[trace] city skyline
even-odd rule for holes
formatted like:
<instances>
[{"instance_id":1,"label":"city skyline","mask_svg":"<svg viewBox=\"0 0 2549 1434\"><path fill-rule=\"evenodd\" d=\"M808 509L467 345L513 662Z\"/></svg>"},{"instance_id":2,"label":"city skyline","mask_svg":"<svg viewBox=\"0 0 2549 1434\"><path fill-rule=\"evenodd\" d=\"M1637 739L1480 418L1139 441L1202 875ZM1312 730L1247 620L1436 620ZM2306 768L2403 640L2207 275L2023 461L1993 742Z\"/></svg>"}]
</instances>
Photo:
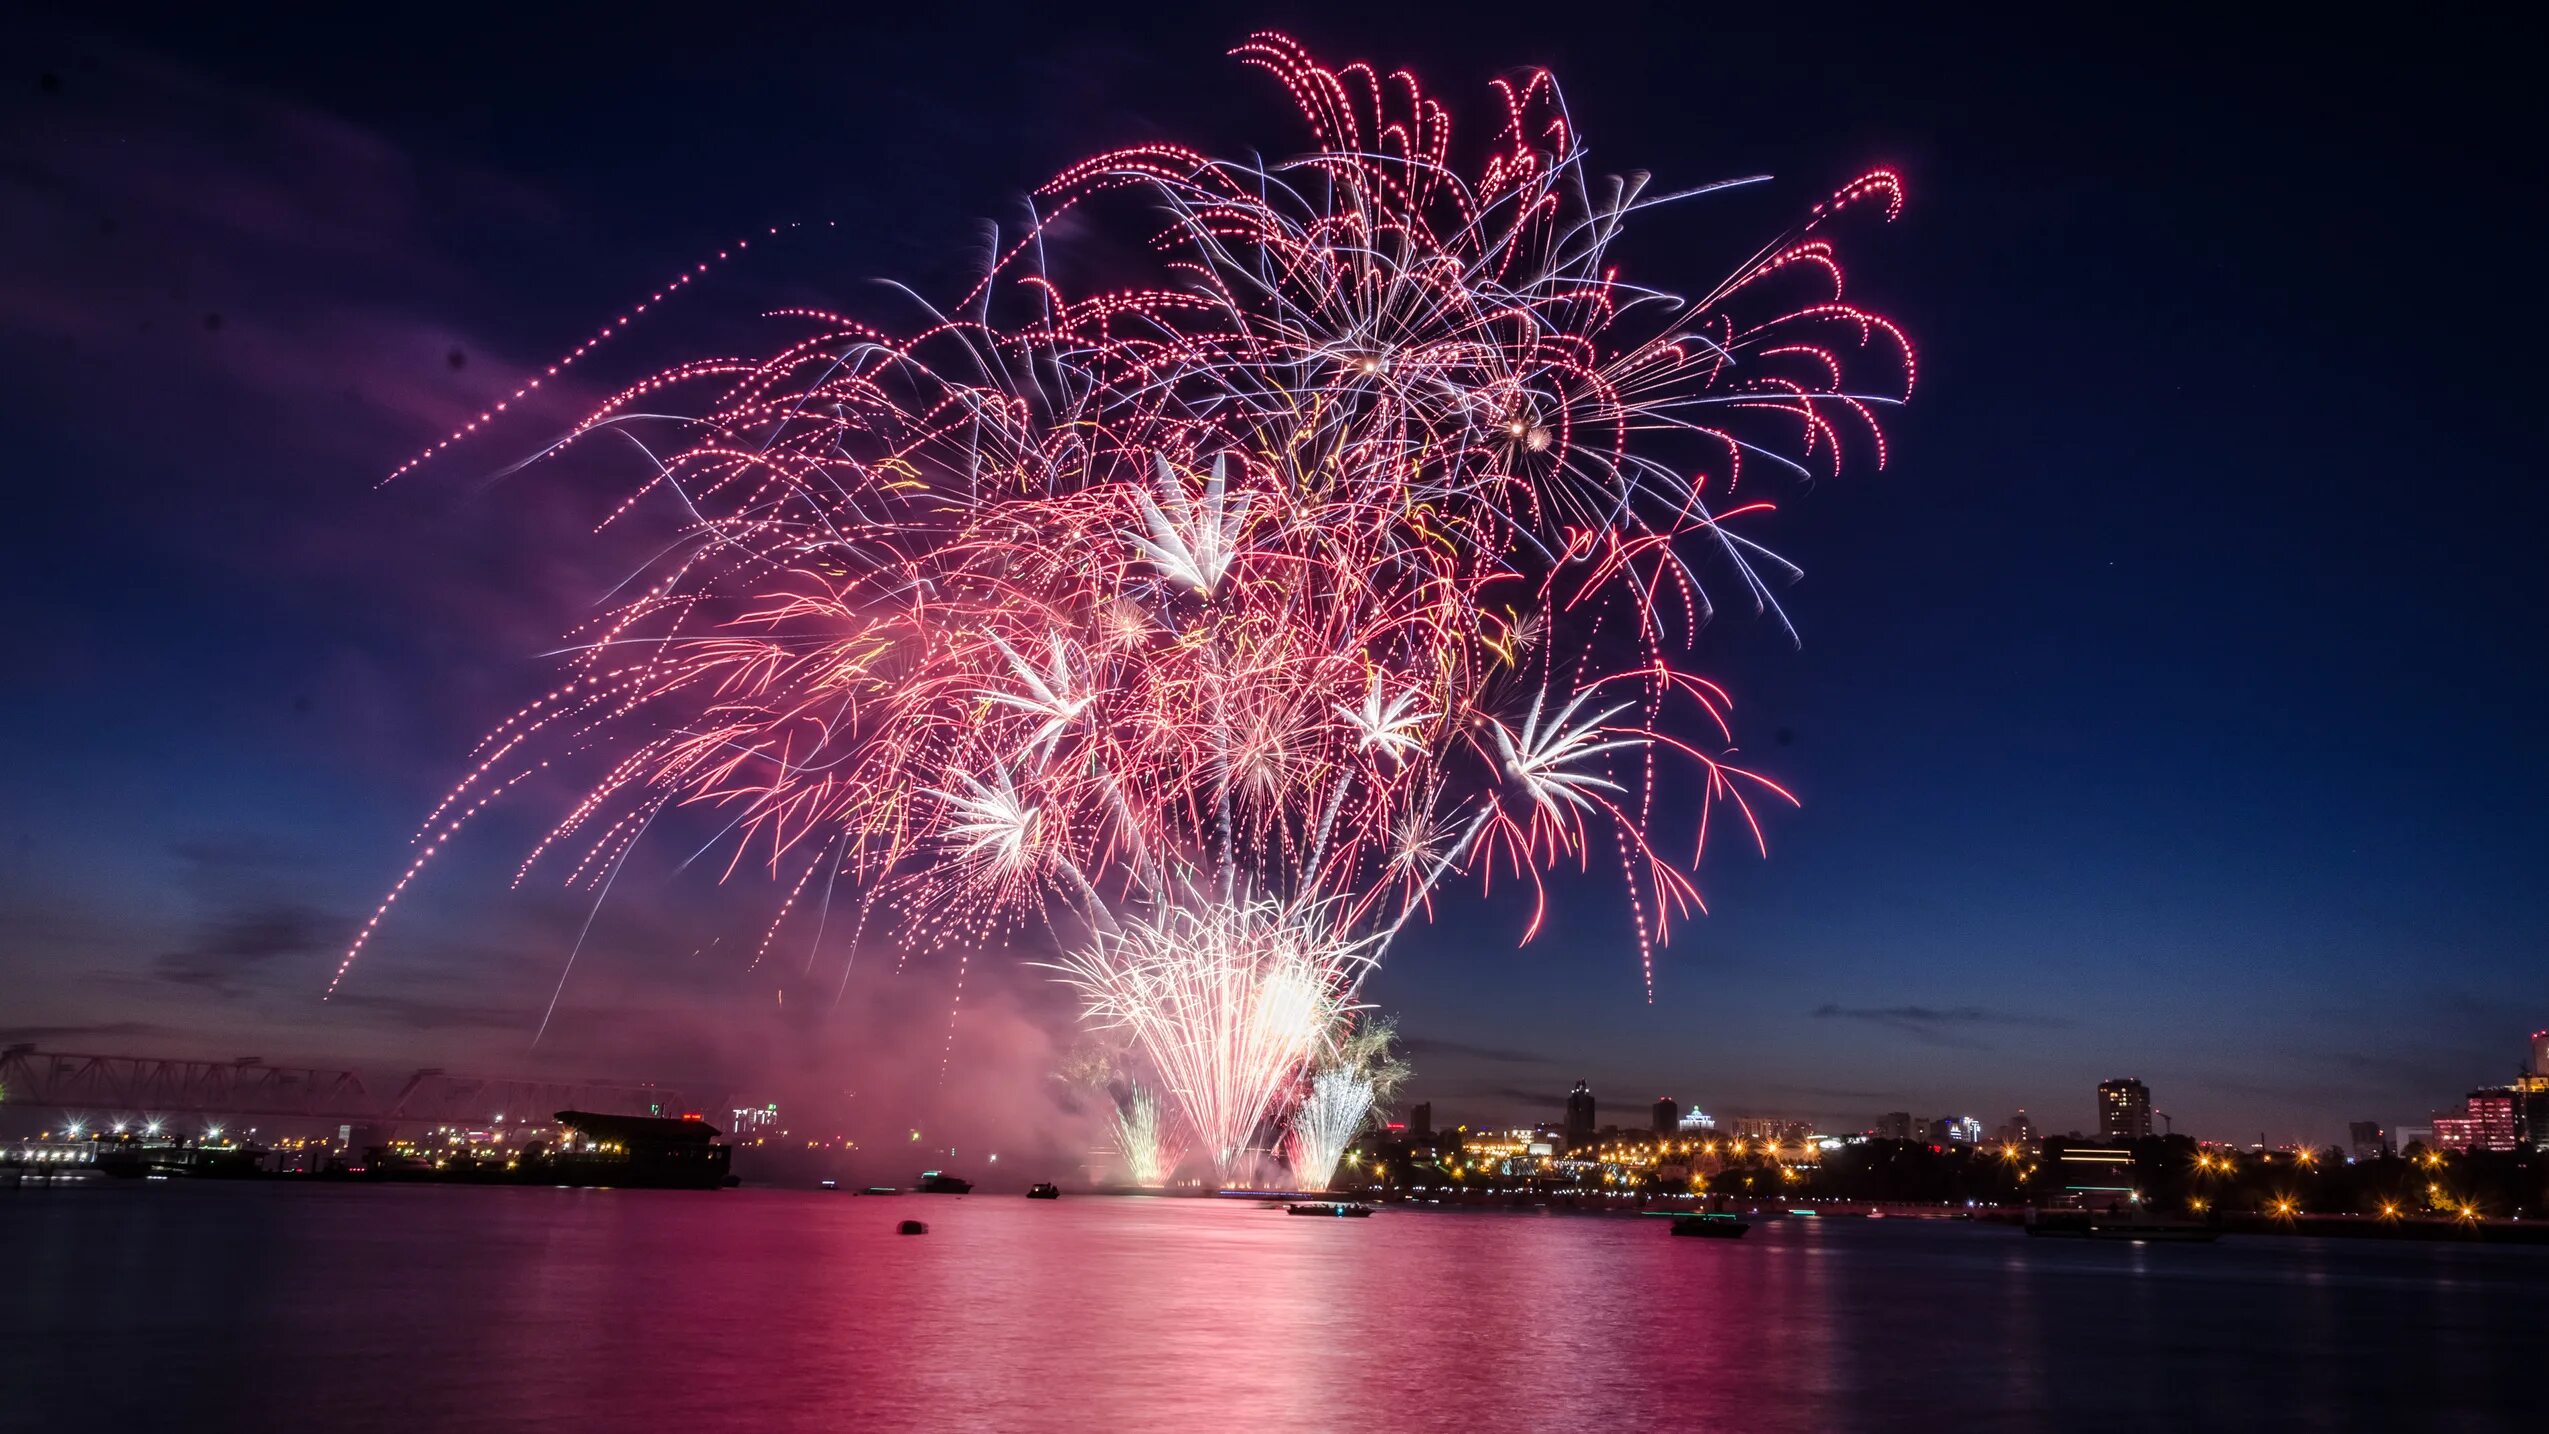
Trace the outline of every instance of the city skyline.
<instances>
[{"instance_id":1,"label":"city skyline","mask_svg":"<svg viewBox=\"0 0 2549 1434\"><path fill-rule=\"evenodd\" d=\"M1887 1138L1976 1144L2005 1139L2024 1145L2049 1132L2096 1140L2133 1141L2159 1134L2185 1134L2205 1143L2244 1147L2351 1149L2364 1143L2366 1129L2374 1143L2398 1148L2393 1131L2421 1129L2437 1148L2515 1150L2520 1142L2549 1143L2549 1079L2549 1033L2533 1032L2513 1081L2482 1083L2463 1098L2467 1131L2443 1131L2430 1124L2452 1116L2449 1101L2402 1123L2394 1118L2342 1120L2344 1139L2325 1131L2179 1130L2150 1085L2134 1076L2101 1080L2079 1103L2089 1117L2066 1126L2060 1100L2018 1106L2006 1119L1988 1120L1980 1106L1951 1102L1947 1113L1925 1114L1907 1109L1882 1112L1862 1121L1832 1120L1793 1105L1777 1111L1686 1098L1688 1091L1667 1091L1647 1100L1624 1094L1612 1109L1626 1118L1599 1119L1604 1097L1594 1083L1579 1078L1568 1093L1551 1092L1543 1109L1556 1108L1562 1121L1487 1117L1474 1123L1483 1127L1535 1124L1574 1131L1578 1098L1588 1103L1591 1128L1665 1131L1669 1111L1676 1130L1688 1130L1691 1119L1705 1119L1710 1130L1807 1123L1826 1135L1864 1134ZM1923 1132L1967 1121L1969 1129L1944 1135ZM1453 1120L1464 1125L1462 1110L1447 1110ZM1642 1108L1649 1118L1644 1126L1635 1117ZM1424 1106L1431 1123L1433 1102Z\"/></svg>"}]
</instances>

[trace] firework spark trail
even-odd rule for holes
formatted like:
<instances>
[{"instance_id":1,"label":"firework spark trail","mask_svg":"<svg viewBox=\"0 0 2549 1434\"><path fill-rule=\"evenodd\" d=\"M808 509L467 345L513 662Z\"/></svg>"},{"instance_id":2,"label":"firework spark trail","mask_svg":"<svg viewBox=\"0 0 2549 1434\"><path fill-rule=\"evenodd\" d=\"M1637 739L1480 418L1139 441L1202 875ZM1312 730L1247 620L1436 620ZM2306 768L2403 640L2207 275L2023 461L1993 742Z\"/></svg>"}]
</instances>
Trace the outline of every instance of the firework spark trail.
<instances>
[{"instance_id":1,"label":"firework spark trail","mask_svg":"<svg viewBox=\"0 0 2549 1434\"><path fill-rule=\"evenodd\" d=\"M1156 1092L1136 1082L1116 1112L1111 1131L1117 1153L1132 1184L1148 1189L1167 1185L1183 1153L1168 1111L1164 1108Z\"/></svg>"},{"instance_id":2,"label":"firework spark trail","mask_svg":"<svg viewBox=\"0 0 2549 1434\"><path fill-rule=\"evenodd\" d=\"M1234 53L1290 90L1312 131L1311 153L1251 166L1160 143L1092 157L1035 191L1033 220L969 292L903 336L813 310L783 316L806 331L764 359L689 362L624 388L543 455L599 434L643 435L641 479L610 520L659 495L681 534L589 625L564 684L500 724L419 835L424 848L339 963L332 992L425 862L496 796L500 763L553 762L591 784L536 850L616 872L629 832L677 809L706 808L732 850L785 884L808 852L910 953L957 952L1044 930L1098 1010L1135 1031L1205 1146L1227 1163L1312 1058L1374 960L1446 880L1528 882L1542 929L1548 871L1616 849L1651 998L1654 948L1700 901L1690 874L1721 804L1760 842L1757 802L1790 794L1731 761L1728 696L1681 664L1726 577L1760 610L1787 569L1748 533L1773 507L1758 476L1837 474L1848 451L1886 457L1874 413L1909 396L1913 356L1896 326L1846 298L1831 229L1846 211L1899 209L1900 183L1882 170L1847 185L1694 303L1623 279L1610 248L1633 212L1682 197L1595 177L1550 76L1498 83L1501 128L1464 164L1446 111L1405 74L1320 66L1285 36L1254 35ZM1063 224L1149 242L1152 276L1085 290L1046 262L1048 233Z\"/></svg>"},{"instance_id":3,"label":"firework spark trail","mask_svg":"<svg viewBox=\"0 0 2549 1434\"><path fill-rule=\"evenodd\" d=\"M1270 901L1239 903L1195 899L1122 921L1052 967L1084 997L1088 1018L1098 1026L1124 1029L1176 1098L1223 1181L1231 1179L1299 1069L1326 1052L1330 1033L1341 1024L1368 942L1339 942L1324 925Z\"/></svg>"},{"instance_id":4,"label":"firework spark trail","mask_svg":"<svg viewBox=\"0 0 2549 1434\"><path fill-rule=\"evenodd\" d=\"M1331 1068L1317 1071L1289 1123L1289 1161L1295 1190L1318 1193L1327 1190L1343 1153L1374 1109L1374 1092L1370 1081L1355 1071Z\"/></svg>"},{"instance_id":5,"label":"firework spark trail","mask_svg":"<svg viewBox=\"0 0 2549 1434\"><path fill-rule=\"evenodd\" d=\"M1396 1028L1387 1021L1357 1022L1351 1031L1334 1039L1330 1054L1313 1072L1287 1122L1286 1154L1295 1190L1312 1192L1328 1190L1343 1152L1408 1076L1410 1067L1390 1054Z\"/></svg>"}]
</instances>

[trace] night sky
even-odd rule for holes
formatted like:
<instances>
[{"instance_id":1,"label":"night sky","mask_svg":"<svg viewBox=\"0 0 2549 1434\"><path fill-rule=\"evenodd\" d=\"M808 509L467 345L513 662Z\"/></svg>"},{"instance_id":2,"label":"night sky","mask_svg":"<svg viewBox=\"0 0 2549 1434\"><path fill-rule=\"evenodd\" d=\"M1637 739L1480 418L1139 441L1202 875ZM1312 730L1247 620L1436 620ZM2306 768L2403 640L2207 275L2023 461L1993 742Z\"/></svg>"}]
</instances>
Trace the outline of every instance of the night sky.
<instances>
[{"instance_id":1,"label":"night sky","mask_svg":"<svg viewBox=\"0 0 2549 1434\"><path fill-rule=\"evenodd\" d=\"M1498 73L1553 67L1600 165L1680 185L1767 170L1778 183L1647 223L1623 250L1641 280L1702 288L1837 184L1880 164L1907 176L1905 218L1848 236L1852 294L1903 322L1921 346L1917 402L1888 425L1895 462L1787 493L1771 538L1807 575L1782 597L1803 641L1729 608L1699 658L1734 689L1747 754L1805 799L1773 825L1767 862L1729 842L1701 876L1715 913L1677 935L1648 1006L1613 884L1565 880L1551 931L1522 949L1511 908L1464 898L1403 940L1368 994L1401 1019L1438 1119L1546 1118L1580 1076L1624 1119L1655 1096L1858 1129L1887 1109L2091 1127L2097 1080L2139 1074L2181 1132L2335 1140L2349 1118L2407 1122L2509 1072L2549 1011L2542 643L2541 150L2539 87L2494 28L2238 28L2114 15L1915 26L1823 8L1592 7L1333 18L1358 7L994 13L934 4L885 23L848 6L759 20L738 6L574 21L447 9L40 20L18 29L0 85L0 365L10 696L0 715L0 1037L49 1047L822 1083L842 1060L907 1066L897 1098L1030 1107L1069 1011L1015 952L985 961L950 1045L946 974L875 951L804 977L741 970L776 891L662 869L605 905L543 1043L530 1042L588 906L550 887L508 892L538 802L439 863L335 1003L317 994L476 734L542 685L544 653L628 565L586 534L627 477L589 465L500 474L593 396L571 387L461 456L379 488L379 476L678 270L734 237L801 220L596 357L587 383L623 382L695 352L764 352L788 332L755 316L789 302L907 321L884 276L945 296L1034 184L1089 151L1154 138L1281 153L1305 142L1279 91L1222 53L1259 24L1290 29L1325 58L1409 66L1480 131Z\"/></svg>"}]
</instances>

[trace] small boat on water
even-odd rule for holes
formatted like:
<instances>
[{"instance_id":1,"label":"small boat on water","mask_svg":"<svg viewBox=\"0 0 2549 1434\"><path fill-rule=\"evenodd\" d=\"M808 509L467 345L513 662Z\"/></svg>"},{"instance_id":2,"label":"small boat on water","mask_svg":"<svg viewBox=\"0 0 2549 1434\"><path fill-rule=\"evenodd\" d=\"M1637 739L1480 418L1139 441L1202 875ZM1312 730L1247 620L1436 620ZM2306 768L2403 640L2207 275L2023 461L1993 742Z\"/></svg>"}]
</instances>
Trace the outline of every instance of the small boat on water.
<instances>
[{"instance_id":1,"label":"small boat on water","mask_svg":"<svg viewBox=\"0 0 2549 1434\"><path fill-rule=\"evenodd\" d=\"M950 1194L963 1195L973 1190L973 1183L943 1171L923 1171L919 1182L914 1188L919 1193Z\"/></svg>"},{"instance_id":2,"label":"small boat on water","mask_svg":"<svg viewBox=\"0 0 2549 1434\"><path fill-rule=\"evenodd\" d=\"M1061 1193L1057 1185L1049 1182L1038 1182L1030 1187L1026 1197L1032 1199L1055 1200L1059 1198Z\"/></svg>"},{"instance_id":3,"label":"small boat on water","mask_svg":"<svg viewBox=\"0 0 2549 1434\"><path fill-rule=\"evenodd\" d=\"M1670 1227L1672 1236L1685 1237L1739 1239L1749 1230L1749 1223L1732 1214L1716 1213L1674 1214Z\"/></svg>"},{"instance_id":4,"label":"small boat on water","mask_svg":"<svg viewBox=\"0 0 2549 1434\"><path fill-rule=\"evenodd\" d=\"M821 1179L818 1183L818 1188L828 1191L838 1190L838 1179Z\"/></svg>"},{"instance_id":5,"label":"small boat on water","mask_svg":"<svg viewBox=\"0 0 2549 1434\"><path fill-rule=\"evenodd\" d=\"M1287 1214L1295 1216L1312 1216L1354 1218L1368 1218L1372 1213L1371 1207L1354 1203L1321 1201L1317 1202L1296 1202L1285 1205Z\"/></svg>"},{"instance_id":6,"label":"small boat on water","mask_svg":"<svg viewBox=\"0 0 2549 1434\"><path fill-rule=\"evenodd\" d=\"M899 1187L881 1186L864 1187L859 1193L863 1195L895 1195L901 1193Z\"/></svg>"}]
</instances>

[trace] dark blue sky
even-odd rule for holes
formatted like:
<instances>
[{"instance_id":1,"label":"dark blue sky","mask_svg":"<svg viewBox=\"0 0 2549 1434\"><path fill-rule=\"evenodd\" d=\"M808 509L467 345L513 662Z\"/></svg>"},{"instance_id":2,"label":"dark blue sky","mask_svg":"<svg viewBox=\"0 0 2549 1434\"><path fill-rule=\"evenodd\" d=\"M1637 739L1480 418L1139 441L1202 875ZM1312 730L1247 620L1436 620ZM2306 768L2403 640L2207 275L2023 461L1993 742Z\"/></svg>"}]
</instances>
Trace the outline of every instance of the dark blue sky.
<instances>
[{"instance_id":1,"label":"dark blue sky","mask_svg":"<svg viewBox=\"0 0 2549 1434\"><path fill-rule=\"evenodd\" d=\"M1785 598L1804 645L1730 613L1705 658L1735 688L1751 752L1804 796L1761 863L1729 846L1703 875L1716 914L1682 931L1647 1004L1607 886L1569 886L1550 934L1517 951L1505 912L1469 901L1403 942L1370 993L1402 1018L1439 1119L1538 1115L1579 1075L1604 1095L1863 1124L1887 1108L2086 1124L2097 1079L2139 1073L2182 1130L2333 1139L2348 1118L2407 1120L2507 1071L2549 1011L2540 541L2541 105L2498 34L2130 20L1912 23L1825 10L1715 17L1685 7L1333 16L928 8L926 20L870 22L839 6L793 18L305 14L37 22L0 79L0 364L12 701L0 713L0 1027L57 1047L518 1065L574 1060L643 1075L824 1059L907 1014L943 1033L941 977L872 962L834 1011L829 983L783 999L734 959L773 893L652 881L606 908L542 1052L526 1046L585 909L569 897L506 892L520 832L497 824L427 881L339 1004L315 993L473 735L541 680L535 657L621 570L582 534L612 489L569 472L491 482L494 468L571 415L564 398L476 455L376 490L377 475L701 253L776 222L830 224L758 249L594 362L597 384L697 351L766 349L758 310L800 299L896 319L879 275L943 292L1027 189L1084 152L1154 137L1284 150L1300 138L1278 95L1221 53L1258 23L1287 27L1324 55L1411 66L1466 115L1509 67L1554 67L1600 163L1686 183L1770 170L1777 186L1649 223L1626 248L1641 278L1700 287L1835 184L1879 163L1905 172L1913 202L1894 228L1854 236L1853 292L1902 320L1921 344L1922 391L1891 431L1896 463L1790 495L1775 537L1808 574ZM1039 981L997 959L962 1061L1031 1073L1060 1008Z\"/></svg>"}]
</instances>

